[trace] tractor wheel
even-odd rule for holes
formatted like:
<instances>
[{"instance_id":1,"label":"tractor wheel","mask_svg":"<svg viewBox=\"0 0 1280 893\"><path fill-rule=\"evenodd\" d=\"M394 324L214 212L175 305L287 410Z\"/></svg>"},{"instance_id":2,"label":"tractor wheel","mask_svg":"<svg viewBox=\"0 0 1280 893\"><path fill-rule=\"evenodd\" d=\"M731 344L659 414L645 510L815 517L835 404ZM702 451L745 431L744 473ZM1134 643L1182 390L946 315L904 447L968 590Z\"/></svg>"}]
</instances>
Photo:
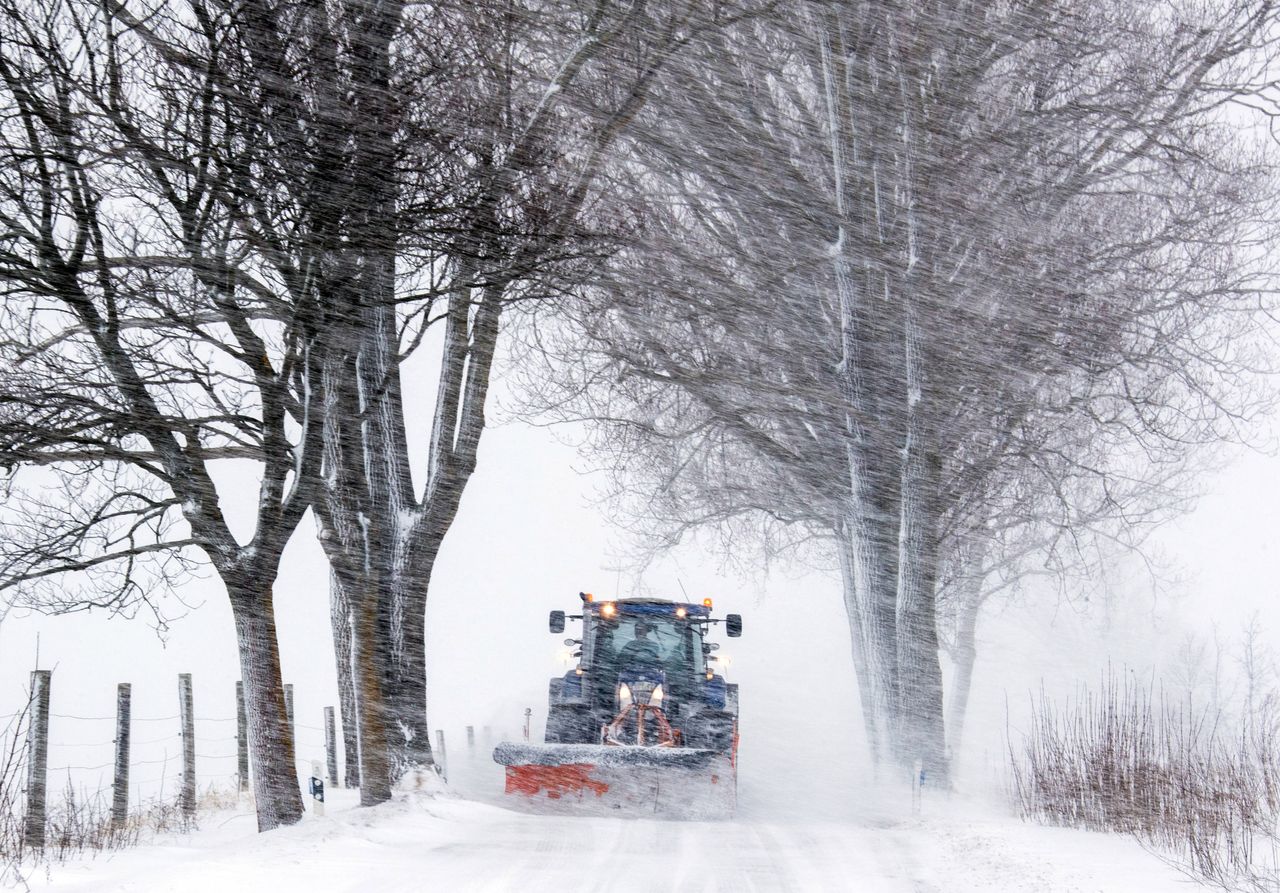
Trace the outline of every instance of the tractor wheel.
<instances>
[{"instance_id":1,"label":"tractor wheel","mask_svg":"<svg viewBox=\"0 0 1280 893\"><path fill-rule=\"evenodd\" d=\"M545 739L546 743L595 743L598 736L597 727L588 708L580 706L555 705L550 707L547 721Z\"/></svg>"},{"instance_id":2,"label":"tractor wheel","mask_svg":"<svg viewBox=\"0 0 1280 893\"><path fill-rule=\"evenodd\" d=\"M734 714L726 711L706 710L697 714L685 725L684 734L686 746L694 748L714 750L725 754L732 749L733 743Z\"/></svg>"}]
</instances>

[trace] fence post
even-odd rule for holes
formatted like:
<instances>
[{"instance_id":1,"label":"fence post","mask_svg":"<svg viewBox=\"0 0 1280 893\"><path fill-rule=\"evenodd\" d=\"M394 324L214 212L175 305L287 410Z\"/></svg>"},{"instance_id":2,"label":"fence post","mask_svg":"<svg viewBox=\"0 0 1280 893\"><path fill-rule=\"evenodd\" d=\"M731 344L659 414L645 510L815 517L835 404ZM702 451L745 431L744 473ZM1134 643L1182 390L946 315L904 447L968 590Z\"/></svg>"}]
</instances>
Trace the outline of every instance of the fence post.
<instances>
[{"instance_id":1,"label":"fence post","mask_svg":"<svg viewBox=\"0 0 1280 893\"><path fill-rule=\"evenodd\" d=\"M446 781L448 780L448 764L445 740L445 732L441 729L437 729L436 765L440 768L441 777Z\"/></svg>"},{"instance_id":2,"label":"fence post","mask_svg":"<svg viewBox=\"0 0 1280 893\"><path fill-rule=\"evenodd\" d=\"M238 793L246 793L249 789L249 764L247 718L243 685L243 681L237 681L235 685L236 693L237 745Z\"/></svg>"},{"instance_id":3,"label":"fence post","mask_svg":"<svg viewBox=\"0 0 1280 893\"><path fill-rule=\"evenodd\" d=\"M182 782L179 805L184 815L190 817L194 815L196 782L195 769L195 747L192 675L188 673L179 674L179 702L182 744Z\"/></svg>"},{"instance_id":4,"label":"fence post","mask_svg":"<svg viewBox=\"0 0 1280 893\"><path fill-rule=\"evenodd\" d=\"M27 783L27 805L24 829L24 846L43 850L45 840L49 705L50 701L51 671L35 670L31 674L30 715L28 733L28 749L29 757Z\"/></svg>"},{"instance_id":5,"label":"fence post","mask_svg":"<svg viewBox=\"0 0 1280 893\"><path fill-rule=\"evenodd\" d=\"M336 789L339 785L339 781L337 763L335 707L324 707L325 742L327 769L329 783Z\"/></svg>"},{"instance_id":6,"label":"fence post","mask_svg":"<svg viewBox=\"0 0 1280 893\"><path fill-rule=\"evenodd\" d=\"M128 816L128 796L131 718L131 683L120 683L117 687L117 705L112 813L112 827L118 831L125 826Z\"/></svg>"},{"instance_id":7,"label":"fence post","mask_svg":"<svg viewBox=\"0 0 1280 893\"><path fill-rule=\"evenodd\" d=\"M294 714L294 688L293 684L284 684L284 692L286 713L286 717L295 759L298 758L298 742Z\"/></svg>"},{"instance_id":8,"label":"fence post","mask_svg":"<svg viewBox=\"0 0 1280 893\"><path fill-rule=\"evenodd\" d=\"M469 751L474 750L475 744L475 734L474 727L469 724L466 728L466 732L467 746Z\"/></svg>"}]
</instances>

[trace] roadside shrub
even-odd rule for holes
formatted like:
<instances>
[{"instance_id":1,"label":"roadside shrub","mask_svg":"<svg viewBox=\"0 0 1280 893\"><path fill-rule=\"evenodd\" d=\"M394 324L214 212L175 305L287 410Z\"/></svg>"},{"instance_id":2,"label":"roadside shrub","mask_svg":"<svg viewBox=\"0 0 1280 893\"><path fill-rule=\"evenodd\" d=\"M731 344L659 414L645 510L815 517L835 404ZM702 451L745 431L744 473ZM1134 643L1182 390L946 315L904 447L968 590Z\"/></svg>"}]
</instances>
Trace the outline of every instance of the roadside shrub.
<instances>
[{"instance_id":1,"label":"roadside shrub","mask_svg":"<svg viewBox=\"0 0 1280 893\"><path fill-rule=\"evenodd\" d=\"M1032 723L1019 743L1010 742L1013 799L1024 818L1053 825L1129 834L1191 875L1229 889L1277 890L1280 879L1276 826L1280 815L1280 758L1275 745L1280 713L1273 700L1266 700L1246 721L1226 730L1219 716L1184 705L1174 705L1127 675L1122 682L1109 672L1096 692L1085 687L1060 706L1043 693L1032 701Z\"/></svg>"}]
</instances>

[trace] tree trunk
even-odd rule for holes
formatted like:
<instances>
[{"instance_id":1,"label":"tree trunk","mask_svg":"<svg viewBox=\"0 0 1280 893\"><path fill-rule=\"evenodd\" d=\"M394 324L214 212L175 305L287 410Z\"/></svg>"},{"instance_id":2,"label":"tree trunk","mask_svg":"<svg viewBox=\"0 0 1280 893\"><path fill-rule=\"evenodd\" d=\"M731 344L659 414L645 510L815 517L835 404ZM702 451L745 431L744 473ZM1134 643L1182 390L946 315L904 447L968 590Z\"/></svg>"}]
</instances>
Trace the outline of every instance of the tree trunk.
<instances>
[{"instance_id":1,"label":"tree trunk","mask_svg":"<svg viewBox=\"0 0 1280 893\"><path fill-rule=\"evenodd\" d=\"M896 602L899 554L898 547L901 502L898 437L893 420L877 414L885 405L880 395L887 388L890 370L876 326L868 324L867 311L857 284L865 274L851 259L840 254L835 263L841 322L842 363L839 371L841 392L846 404L845 422L849 496L844 517L838 522L837 539L843 544L844 598L855 647L855 664L866 680L860 684L872 758L877 770L893 757L897 717Z\"/></svg>"},{"instance_id":2,"label":"tree trunk","mask_svg":"<svg viewBox=\"0 0 1280 893\"><path fill-rule=\"evenodd\" d=\"M371 521L365 543L367 574L375 579L379 598L379 631L386 740L393 779L434 764L426 715L425 638L425 599L439 538L425 542L411 534L415 526L405 516L416 515L408 466L399 371L397 363L391 263L385 264L377 281L380 292L386 296L385 306L376 308L371 327L373 338L363 346L360 357L361 402L370 416L363 442L365 476L369 490Z\"/></svg>"},{"instance_id":3,"label":"tree trunk","mask_svg":"<svg viewBox=\"0 0 1280 893\"><path fill-rule=\"evenodd\" d=\"M869 643L866 633L867 621L857 598L850 543L838 537L840 544L838 548L847 621L850 631L854 668L859 691L861 709L868 746L871 751L874 763L878 763L880 749L882 745L879 733L880 723L875 706L876 682L870 677L867 651Z\"/></svg>"},{"instance_id":4,"label":"tree trunk","mask_svg":"<svg viewBox=\"0 0 1280 893\"><path fill-rule=\"evenodd\" d=\"M936 499L941 467L938 457L917 442L918 429L914 424L904 467L904 488L899 597L897 603L898 660L900 733L897 741L899 758L907 767L919 760L931 787L946 787L949 783L943 711L943 692L936 620L936 595L938 560Z\"/></svg>"},{"instance_id":5,"label":"tree trunk","mask_svg":"<svg viewBox=\"0 0 1280 893\"><path fill-rule=\"evenodd\" d=\"M295 823L302 819L303 807L294 761L295 746L287 719L271 588L267 586L256 590L229 591L237 635L248 726L253 786L260 832Z\"/></svg>"},{"instance_id":6,"label":"tree trunk","mask_svg":"<svg viewBox=\"0 0 1280 893\"><path fill-rule=\"evenodd\" d=\"M859 683L873 764L879 769L894 757L898 699L897 695L896 618L894 607L897 573L896 513L863 510L846 521L843 539L847 544L849 573L845 577L844 598L855 649L855 667L861 669L865 682ZM867 503L882 506L891 494L881 493Z\"/></svg>"},{"instance_id":7,"label":"tree trunk","mask_svg":"<svg viewBox=\"0 0 1280 893\"><path fill-rule=\"evenodd\" d=\"M360 777L356 698L353 674L352 633L351 605L337 575L331 569L330 584L331 621L335 653L344 756L344 785L349 788L360 788Z\"/></svg>"},{"instance_id":8,"label":"tree trunk","mask_svg":"<svg viewBox=\"0 0 1280 893\"><path fill-rule=\"evenodd\" d=\"M904 392L901 397L907 416L906 438L901 461L901 503L899 573L896 613L898 641L899 711L902 729L898 738L899 758L910 767L918 760L932 787L945 787L949 784L945 736L943 692L937 628L936 605L939 552L940 489L942 482L942 459L935 446L936 431L923 338L915 299L904 289L903 330Z\"/></svg>"},{"instance_id":9,"label":"tree trunk","mask_svg":"<svg viewBox=\"0 0 1280 893\"><path fill-rule=\"evenodd\" d=\"M963 736L974 667L976 660L976 625L982 602L973 591L974 598L966 598L960 610L959 626L957 630L955 648L953 653L954 679L947 712L948 744L953 759L957 758L963 742ZM977 590L979 583L972 588Z\"/></svg>"},{"instance_id":10,"label":"tree trunk","mask_svg":"<svg viewBox=\"0 0 1280 893\"><path fill-rule=\"evenodd\" d=\"M347 309L348 327L326 345L323 382L325 422L325 491L320 510L321 538L341 595L346 599L350 616L350 658L362 806L374 805L390 799L392 782L387 730L392 600L390 590L397 518L403 504L399 490L395 442L387 436L382 401L390 384L385 360L395 343L388 343L383 310L388 291L386 258L374 251L354 258L354 276L332 289L334 303ZM343 635L338 617L334 615L335 641ZM376 296L372 307L365 294Z\"/></svg>"},{"instance_id":11,"label":"tree trunk","mask_svg":"<svg viewBox=\"0 0 1280 893\"><path fill-rule=\"evenodd\" d=\"M385 655L381 643L379 614L382 608L382 601L376 586L359 585L362 581L343 582L344 591L358 594L351 599L353 610L352 640L353 644L353 672L356 692L357 720L359 733L360 805L371 806L388 801L391 796L392 767L388 752L386 718L387 707L383 690Z\"/></svg>"},{"instance_id":12,"label":"tree trunk","mask_svg":"<svg viewBox=\"0 0 1280 893\"><path fill-rule=\"evenodd\" d=\"M416 554L401 578L396 583L397 634L392 649L392 686L389 705L395 726L390 742L395 773L399 775L435 765L428 725L425 632L425 614L428 588L435 559L444 531L415 542L415 549L428 554Z\"/></svg>"},{"instance_id":13,"label":"tree trunk","mask_svg":"<svg viewBox=\"0 0 1280 893\"><path fill-rule=\"evenodd\" d=\"M394 605L389 643L388 694L394 720L391 741L397 774L433 764L427 716L425 614L431 576L440 548L457 515L463 493L476 466L478 446L485 424L485 406L506 284L500 280L486 285L479 306L472 318L472 272L464 271L458 292L451 297L430 451L429 478L418 516L408 530L397 526L388 580L392 581Z\"/></svg>"}]
</instances>

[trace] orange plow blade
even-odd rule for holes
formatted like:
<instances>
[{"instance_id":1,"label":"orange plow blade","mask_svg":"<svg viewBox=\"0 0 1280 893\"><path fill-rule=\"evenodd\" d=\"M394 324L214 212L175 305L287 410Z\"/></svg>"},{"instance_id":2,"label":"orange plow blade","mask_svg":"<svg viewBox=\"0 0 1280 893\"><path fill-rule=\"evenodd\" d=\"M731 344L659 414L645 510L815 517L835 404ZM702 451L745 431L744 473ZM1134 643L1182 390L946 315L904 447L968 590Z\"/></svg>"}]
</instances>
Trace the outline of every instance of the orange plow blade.
<instances>
[{"instance_id":1,"label":"orange plow blade","mask_svg":"<svg viewBox=\"0 0 1280 893\"><path fill-rule=\"evenodd\" d=\"M494 760L505 767L506 793L511 802L537 811L698 819L726 818L732 814L736 801L736 769L727 753L689 748L627 747L596 745L545 745L502 743L494 751Z\"/></svg>"}]
</instances>

